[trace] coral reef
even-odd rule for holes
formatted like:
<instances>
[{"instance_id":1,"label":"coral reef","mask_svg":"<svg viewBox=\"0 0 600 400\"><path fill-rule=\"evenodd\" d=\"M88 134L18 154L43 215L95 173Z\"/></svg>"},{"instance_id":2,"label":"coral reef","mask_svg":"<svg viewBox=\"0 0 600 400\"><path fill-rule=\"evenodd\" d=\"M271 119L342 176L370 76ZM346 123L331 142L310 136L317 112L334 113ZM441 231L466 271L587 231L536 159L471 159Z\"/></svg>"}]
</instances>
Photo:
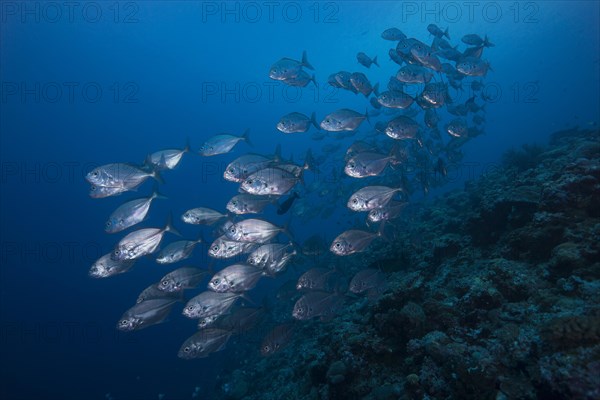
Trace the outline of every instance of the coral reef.
<instances>
[{"instance_id":1,"label":"coral reef","mask_svg":"<svg viewBox=\"0 0 600 400\"><path fill-rule=\"evenodd\" d=\"M257 351L250 362L222 379L232 382L244 377L244 399L600 399L600 148L598 131L570 130L553 135L547 148L532 146L507 154L503 168L465 186L465 190L449 193L417 211L391 241L374 243L371 251L349 260L347 269L358 270L378 259L386 261L383 270L389 274L389 290L376 301L349 298L343 311L329 322L313 320L299 325L290 345L268 359L260 359ZM221 391L222 399L233 397Z\"/></svg>"}]
</instances>

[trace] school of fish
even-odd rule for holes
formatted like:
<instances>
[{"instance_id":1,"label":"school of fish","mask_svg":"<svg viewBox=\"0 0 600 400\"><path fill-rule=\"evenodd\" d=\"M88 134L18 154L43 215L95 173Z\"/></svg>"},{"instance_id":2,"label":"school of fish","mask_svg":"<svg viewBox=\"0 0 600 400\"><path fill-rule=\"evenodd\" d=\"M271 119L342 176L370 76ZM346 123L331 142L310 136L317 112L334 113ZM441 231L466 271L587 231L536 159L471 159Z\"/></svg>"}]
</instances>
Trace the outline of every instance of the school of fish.
<instances>
[{"instance_id":1,"label":"school of fish","mask_svg":"<svg viewBox=\"0 0 600 400\"><path fill-rule=\"evenodd\" d=\"M184 359L203 358L221 350L236 336L267 326L258 350L264 357L278 352L289 342L299 322L316 318L328 322L349 302L364 294L370 301L382 295L387 287L385 273L372 264L349 277L339 259L368 250L373 241L387 239L386 229L402 216L419 187L424 195L447 180L448 168L463 159L462 146L484 132L485 106L490 100L483 79L493 67L482 55L495 45L477 34L465 34L459 44L452 46L449 31L431 23L427 28L431 45L407 35L397 28L385 29L380 38L391 43L388 65L396 70L387 83L372 83L364 72L337 71L329 74L326 85L364 97L365 105L361 111L343 107L331 110L319 120L315 112L308 114L293 110L272 123L273 129L286 135L311 134L312 144L300 163L284 158L279 144L272 155L262 152L242 154L229 162L223 172L223 179L232 183L232 196L219 211L196 203L179 216L180 223L199 227L197 237L164 242L180 234L170 217L164 226L138 228L148 217L155 201L169 201L158 190L163 183L163 174L172 173L188 153L206 157L226 157L242 145L252 146L249 128L242 134L220 133L205 139L196 153L188 143L184 148L160 150L147 156L143 164L111 163L94 168L86 176L92 198L110 197L137 190L147 180L155 181L153 194L124 202L106 219L104 231L110 234L124 233L111 252L100 257L89 269L90 277L106 278L129 272L141 259L153 258L158 265L173 265L189 259L199 247L214 261L204 266L178 266L145 288L115 324L120 331L134 331L165 322L175 307L181 307L182 316L197 321L198 330L183 342L177 356ZM285 57L275 62L268 71L269 78L290 86L318 85L305 50L299 60ZM334 238L325 238L320 231L298 243L290 222L335 219L351 224ZM276 280L286 274L294 275L259 307L251 292L263 280ZM387 67L377 57L358 52L355 61L366 69ZM290 302L286 320L274 319L268 304L272 301ZM288 223L277 224L260 217L271 205L278 215L289 215ZM358 135L356 141L344 149L343 139ZM217 261L229 264L218 270L211 268ZM307 182L306 173L320 177ZM456 101L467 92L466 101ZM373 128L359 131L369 123ZM352 218L360 213L365 219ZM200 230L208 229L213 237Z\"/></svg>"}]
</instances>

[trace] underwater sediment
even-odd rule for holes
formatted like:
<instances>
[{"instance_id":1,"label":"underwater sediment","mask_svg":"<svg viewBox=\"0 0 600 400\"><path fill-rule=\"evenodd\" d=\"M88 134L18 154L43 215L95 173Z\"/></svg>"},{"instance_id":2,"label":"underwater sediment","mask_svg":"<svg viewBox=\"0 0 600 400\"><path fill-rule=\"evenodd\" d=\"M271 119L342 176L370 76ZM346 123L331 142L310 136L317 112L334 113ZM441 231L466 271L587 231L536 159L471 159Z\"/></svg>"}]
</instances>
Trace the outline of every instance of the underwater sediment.
<instances>
[{"instance_id":1,"label":"underwater sediment","mask_svg":"<svg viewBox=\"0 0 600 400\"><path fill-rule=\"evenodd\" d=\"M351 274L372 264L388 274L389 290L375 301L360 297L348 300L344 308L329 322L314 320L297 323L289 345L266 359L244 347L243 363L220 377L216 394L225 399L600 399L600 132L575 129L553 133L548 146L528 146L506 153L501 167L466 185L464 190L450 192L419 208L407 223L397 223L392 240L375 242L369 251L345 260L344 272Z\"/></svg>"}]
</instances>

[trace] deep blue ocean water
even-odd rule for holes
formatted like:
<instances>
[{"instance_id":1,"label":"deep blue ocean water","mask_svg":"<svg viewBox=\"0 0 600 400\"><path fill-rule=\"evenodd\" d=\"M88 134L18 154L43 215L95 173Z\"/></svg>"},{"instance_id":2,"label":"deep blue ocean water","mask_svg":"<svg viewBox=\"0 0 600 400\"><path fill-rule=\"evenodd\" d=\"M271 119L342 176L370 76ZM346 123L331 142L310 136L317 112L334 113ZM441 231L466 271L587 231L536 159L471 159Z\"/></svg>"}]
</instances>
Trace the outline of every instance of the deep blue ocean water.
<instances>
[{"instance_id":1,"label":"deep blue ocean water","mask_svg":"<svg viewBox=\"0 0 600 400\"><path fill-rule=\"evenodd\" d=\"M382 31L395 25L408 35L429 43L428 23L450 28L451 43L465 49L459 38L468 33L486 34L495 45L483 54L493 68L484 79L493 99L486 106L485 133L466 144L461 167L447 188L458 187L498 163L504 150L532 142L544 143L551 132L565 128L593 126L599 120L599 4L593 1L471 2L202 2L191 1L77 2L0 2L0 240L0 397L4 399L103 399L108 392L117 399L153 399L165 392L168 400L190 398L195 386L211 389L218 371L237 365L225 352L191 362L176 358L180 344L195 331L195 323L174 312L169 322L127 335L114 329L119 316L133 303L139 292L171 269L145 259L127 274L104 280L88 278L88 267L100 256L111 250L122 234L108 235L102 230L107 216L126 200L150 194L153 184L148 181L137 192L104 199L90 199L85 175L92 167L111 162L140 162L153 151L184 146L188 139L196 152L204 140L221 131L239 135L249 127L253 147L241 142L232 153L207 159L187 154L177 170L164 172L165 183L159 189L169 200L155 200L144 226L163 226L170 212L184 237L195 238L201 229L208 238L211 230L182 224L178 217L188 208L202 206L223 210L226 202L237 192L237 186L220 178L225 164L248 151L270 154L280 143L283 155L300 161L309 147L318 155L322 145L336 140L312 141L309 134L284 135L274 128L280 116L289 112L316 113L319 120L326 114L344 106L361 112L370 105L364 97L326 86L327 76L340 70L360 71L383 87L398 68L386 54L394 44L379 37ZM282 57L299 59L306 49L320 88L291 89L268 78L269 66ZM354 219L343 207L329 219L292 220L291 227L299 242L317 231L331 240ZM378 56L381 68L360 66L355 58L358 51ZM197 249L190 263L204 267L210 262L203 247ZM259 298L277 285L262 282L251 297ZM288 221L270 208L264 217L281 225ZM455 96L454 101L465 102L469 90ZM307 182L328 177L307 173ZM356 138L342 139L343 152ZM365 121L360 132L373 130Z\"/></svg>"}]
</instances>

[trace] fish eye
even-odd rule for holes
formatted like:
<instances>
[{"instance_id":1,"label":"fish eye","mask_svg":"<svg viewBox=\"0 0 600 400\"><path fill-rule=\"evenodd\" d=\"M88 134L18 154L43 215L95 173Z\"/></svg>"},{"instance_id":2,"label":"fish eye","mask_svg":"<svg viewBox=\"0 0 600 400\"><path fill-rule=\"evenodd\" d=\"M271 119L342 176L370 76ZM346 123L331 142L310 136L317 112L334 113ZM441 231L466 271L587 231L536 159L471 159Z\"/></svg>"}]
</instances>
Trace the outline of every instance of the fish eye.
<instances>
[{"instance_id":1,"label":"fish eye","mask_svg":"<svg viewBox=\"0 0 600 400\"><path fill-rule=\"evenodd\" d=\"M235 201L232 201L232 205L237 206L237 202L238 203L235 199Z\"/></svg>"},{"instance_id":2,"label":"fish eye","mask_svg":"<svg viewBox=\"0 0 600 400\"><path fill-rule=\"evenodd\" d=\"M93 177L94 176L97 176L99 174L97 173L99 172L96 171L92 172Z\"/></svg>"},{"instance_id":3,"label":"fish eye","mask_svg":"<svg viewBox=\"0 0 600 400\"><path fill-rule=\"evenodd\" d=\"M335 247L338 248L342 247L341 246L341 244L342 243L339 242L335 243Z\"/></svg>"},{"instance_id":4,"label":"fish eye","mask_svg":"<svg viewBox=\"0 0 600 400\"><path fill-rule=\"evenodd\" d=\"M123 326L127 325L127 320L122 320L121 319L120 324Z\"/></svg>"},{"instance_id":5,"label":"fish eye","mask_svg":"<svg viewBox=\"0 0 600 400\"><path fill-rule=\"evenodd\" d=\"M162 287L163 286L167 286L168 284L168 282L169 281L165 280L161 282Z\"/></svg>"},{"instance_id":6,"label":"fish eye","mask_svg":"<svg viewBox=\"0 0 600 400\"><path fill-rule=\"evenodd\" d=\"M231 167L227 170L231 173L235 172L234 171L234 168L232 167Z\"/></svg>"},{"instance_id":7,"label":"fish eye","mask_svg":"<svg viewBox=\"0 0 600 400\"><path fill-rule=\"evenodd\" d=\"M219 249L220 248L216 245L212 247L212 250L215 252L217 252Z\"/></svg>"},{"instance_id":8,"label":"fish eye","mask_svg":"<svg viewBox=\"0 0 600 400\"><path fill-rule=\"evenodd\" d=\"M356 167L355 166L354 162L350 162L352 163L349 163L349 167L352 168Z\"/></svg>"},{"instance_id":9,"label":"fish eye","mask_svg":"<svg viewBox=\"0 0 600 400\"><path fill-rule=\"evenodd\" d=\"M213 282L214 285L218 285L220 281L219 279L214 279Z\"/></svg>"},{"instance_id":10,"label":"fish eye","mask_svg":"<svg viewBox=\"0 0 600 400\"><path fill-rule=\"evenodd\" d=\"M111 226L111 221L110 220L106 222L106 226L109 227Z\"/></svg>"},{"instance_id":11,"label":"fish eye","mask_svg":"<svg viewBox=\"0 0 600 400\"><path fill-rule=\"evenodd\" d=\"M118 256L120 253L120 251L119 250L115 250L114 252L115 253L113 254Z\"/></svg>"},{"instance_id":12,"label":"fish eye","mask_svg":"<svg viewBox=\"0 0 600 400\"><path fill-rule=\"evenodd\" d=\"M193 311L194 310L194 306L191 305L186 308L188 311Z\"/></svg>"},{"instance_id":13,"label":"fish eye","mask_svg":"<svg viewBox=\"0 0 600 400\"><path fill-rule=\"evenodd\" d=\"M270 350L270 346L267 345L263 347L263 352L269 352Z\"/></svg>"},{"instance_id":14,"label":"fish eye","mask_svg":"<svg viewBox=\"0 0 600 400\"><path fill-rule=\"evenodd\" d=\"M248 182L246 183L251 185L253 182L253 180L252 179L249 179L245 182Z\"/></svg>"},{"instance_id":15,"label":"fish eye","mask_svg":"<svg viewBox=\"0 0 600 400\"><path fill-rule=\"evenodd\" d=\"M184 352L189 353L191 349L190 348L189 346L188 346L184 348Z\"/></svg>"},{"instance_id":16,"label":"fish eye","mask_svg":"<svg viewBox=\"0 0 600 400\"><path fill-rule=\"evenodd\" d=\"M359 201L355 198L352 200L353 204L357 204L358 202Z\"/></svg>"}]
</instances>

